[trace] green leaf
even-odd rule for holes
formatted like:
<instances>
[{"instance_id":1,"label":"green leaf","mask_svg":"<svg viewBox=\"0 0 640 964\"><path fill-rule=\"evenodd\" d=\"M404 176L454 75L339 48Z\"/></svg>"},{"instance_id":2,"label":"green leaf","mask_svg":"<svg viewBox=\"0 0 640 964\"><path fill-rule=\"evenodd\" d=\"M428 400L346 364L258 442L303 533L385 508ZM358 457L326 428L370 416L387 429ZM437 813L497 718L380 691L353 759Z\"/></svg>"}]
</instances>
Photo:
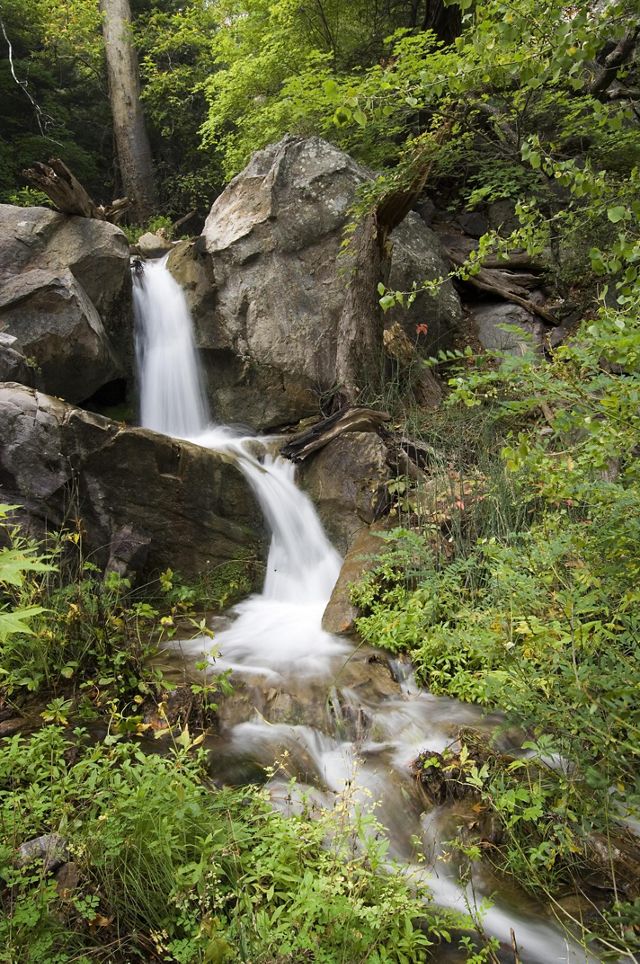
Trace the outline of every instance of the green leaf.
<instances>
[{"instance_id":1,"label":"green leaf","mask_svg":"<svg viewBox=\"0 0 640 964\"><path fill-rule=\"evenodd\" d=\"M24 574L28 572L37 572L41 573L54 571L55 567L43 562L37 557L16 549L5 549L0 551L0 583L20 587L24 581Z\"/></svg>"},{"instance_id":2,"label":"green leaf","mask_svg":"<svg viewBox=\"0 0 640 964\"><path fill-rule=\"evenodd\" d=\"M365 114L362 110L358 108L353 112L353 118L359 126L364 128L367 124L367 118Z\"/></svg>"},{"instance_id":3,"label":"green leaf","mask_svg":"<svg viewBox=\"0 0 640 964\"><path fill-rule=\"evenodd\" d=\"M352 111L348 108L344 106L337 108L334 114L334 122L339 126L344 126L351 121L353 116Z\"/></svg>"},{"instance_id":4,"label":"green leaf","mask_svg":"<svg viewBox=\"0 0 640 964\"><path fill-rule=\"evenodd\" d=\"M336 100L339 94L339 86L336 81L332 79L329 79L323 82L323 88L324 92L328 99L332 100Z\"/></svg>"},{"instance_id":5,"label":"green leaf","mask_svg":"<svg viewBox=\"0 0 640 964\"><path fill-rule=\"evenodd\" d=\"M5 642L11 635L20 634L33 635L33 631L25 620L28 620L45 611L42 607L35 606L17 610L13 612L0 612L0 642Z\"/></svg>"},{"instance_id":6,"label":"green leaf","mask_svg":"<svg viewBox=\"0 0 640 964\"><path fill-rule=\"evenodd\" d=\"M613 223L617 223L626 218L627 216L627 211L623 206L619 205L608 209L607 215L609 220Z\"/></svg>"}]
</instances>

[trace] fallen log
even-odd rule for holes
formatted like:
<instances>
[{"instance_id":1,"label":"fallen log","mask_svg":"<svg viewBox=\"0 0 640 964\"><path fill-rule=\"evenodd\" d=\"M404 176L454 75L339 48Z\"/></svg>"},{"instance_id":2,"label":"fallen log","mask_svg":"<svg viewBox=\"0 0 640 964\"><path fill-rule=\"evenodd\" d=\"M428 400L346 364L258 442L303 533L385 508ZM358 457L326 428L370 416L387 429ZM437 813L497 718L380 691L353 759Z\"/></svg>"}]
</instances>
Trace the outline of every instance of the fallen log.
<instances>
[{"instance_id":1,"label":"fallen log","mask_svg":"<svg viewBox=\"0 0 640 964\"><path fill-rule=\"evenodd\" d=\"M543 262L523 249L516 249L505 253L488 253L481 261L482 268L519 272L530 272L532 277L545 272L545 266ZM478 240L455 230L450 224L435 225L434 230L444 248L453 252L459 257L466 259L474 252L478 250L479 244ZM542 283L537 278L537 284Z\"/></svg>"},{"instance_id":2,"label":"fallen log","mask_svg":"<svg viewBox=\"0 0 640 964\"><path fill-rule=\"evenodd\" d=\"M495 274L486 269L480 269L475 275L471 275L465 278L464 282L481 291L492 294L506 301L519 305L531 313L537 315L550 325L557 326L560 322L551 311L519 293L507 287L496 278ZM447 255L454 264L460 266L465 265L466 259L451 249L446 249Z\"/></svg>"},{"instance_id":3,"label":"fallen log","mask_svg":"<svg viewBox=\"0 0 640 964\"><path fill-rule=\"evenodd\" d=\"M322 448L335 438L345 433L354 432L375 432L385 422L390 420L390 414L365 408L352 408L340 410L291 439L282 447L280 454L294 462L301 462L314 452Z\"/></svg>"},{"instance_id":4,"label":"fallen log","mask_svg":"<svg viewBox=\"0 0 640 964\"><path fill-rule=\"evenodd\" d=\"M80 216L101 220L107 220L116 223L131 205L130 199L125 197L114 200L110 205L97 205L83 186L60 158L50 158L47 163L35 162L33 166L23 171L23 175L30 184L45 193L50 199L58 211L64 214Z\"/></svg>"}]
</instances>

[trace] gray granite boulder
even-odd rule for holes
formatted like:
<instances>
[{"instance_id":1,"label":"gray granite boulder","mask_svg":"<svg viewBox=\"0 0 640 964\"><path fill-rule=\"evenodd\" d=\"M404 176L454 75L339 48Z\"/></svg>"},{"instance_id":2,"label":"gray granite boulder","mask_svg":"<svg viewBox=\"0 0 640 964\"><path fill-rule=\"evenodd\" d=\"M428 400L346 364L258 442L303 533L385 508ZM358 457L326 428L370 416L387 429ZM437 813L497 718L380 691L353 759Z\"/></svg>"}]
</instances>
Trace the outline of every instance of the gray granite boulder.
<instances>
[{"instance_id":1,"label":"gray granite boulder","mask_svg":"<svg viewBox=\"0 0 640 964\"><path fill-rule=\"evenodd\" d=\"M201 238L189 248L177 246L169 257L169 266L184 287L196 322L196 338L208 376L209 394L216 419L223 421L242 421L261 429L279 426L317 412L320 395L334 388L337 328L345 297L347 265L341 255L341 246L358 186L374 176L325 140L288 137L258 153L213 204ZM410 214L394 234L390 285L409 289L414 281L446 275L448 269L438 240L417 214ZM427 325L427 334L419 339L426 354L447 344L460 322L460 300L449 281L439 288L435 297L420 295L410 309L397 308L387 314L389 324L399 321L414 343L417 325Z\"/></svg>"},{"instance_id":2,"label":"gray granite boulder","mask_svg":"<svg viewBox=\"0 0 640 964\"><path fill-rule=\"evenodd\" d=\"M77 524L82 531L84 556L101 567L141 575L171 568L193 578L264 543L262 515L248 486L229 457L143 429L127 427L17 384L0 384L0 502L22 506L17 518L38 536L48 529Z\"/></svg>"},{"instance_id":3,"label":"gray granite boulder","mask_svg":"<svg viewBox=\"0 0 640 964\"><path fill-rule=\"evenodd\" d=\"M383 440L374 432L353 432L340 435L301 464L299 472L300 483L312 499L329 537L343 555L352 544L355 537L372 523L388 500L386 485L394 474L388 464L389 454Z\"/></svg>"},{"instance_id":4,"label":"gray granite boulder","mask_svg":"<svg viewBox=\"0 0 640 964\"><path fill-rule=\"evenodd\" d=\"M131 372L132 336L131 286L128 242L121 230L109 222L63 215L45 208L23 208L0 204L0 333L13 339L11 350L23 356L31 372L30 380L43 390L73 402L85 401L100 387ZM24 371L14 366L14 377L22 379Z\"/></svg>"},{"instance_id":5,"label":"gray granite boulder","mask_svg":"<svg viewBox=\"0 0 640 964\"><path fill-rule=\"evenodd\" d=\"M471 312L479 342L486 349L492 351L500 351L516 355L522 355L531 350L541 351L548 328L537 317L520 306L504 302L498 302L480 305Z\"/></svg>"}]
</instances>

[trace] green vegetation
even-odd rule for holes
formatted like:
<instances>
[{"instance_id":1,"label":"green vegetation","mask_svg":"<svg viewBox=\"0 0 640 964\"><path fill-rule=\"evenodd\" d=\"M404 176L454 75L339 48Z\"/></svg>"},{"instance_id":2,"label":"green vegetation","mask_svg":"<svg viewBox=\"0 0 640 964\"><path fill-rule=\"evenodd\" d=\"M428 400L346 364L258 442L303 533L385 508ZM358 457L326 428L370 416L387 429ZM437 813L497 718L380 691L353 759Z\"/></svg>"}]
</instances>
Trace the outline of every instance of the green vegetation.
<instances>
[{"instance_id":1,"label":"green vegetation","mask_svg":"<svg viewBox=\"0 0 640 964\"><path fill-rule=\"evenodd\" d=\"M161 694L167 682L150 667L150 661L162 647L162 639L175 633L178 624L191 628L191 634L203 629L202 611L221 611L249 593L255 586L259 568L250 553L204 573L198 585L187 585L170 569L160 574L157 580L141 588L132 588L131 581L112 572L104 576L94 564L84 558L80 530L51 537L44 553L11 522L11 507L0 506L3 536L8 545L0 551L0 685L6 698L20 702L29 694L80 696L84 704L100 710L115 701L131 715L135 708Z\"/></svg>"},{"instance_id":2,"label":"green vegetation","mask_svg":"<svg viewBox=\"0 0 640 964\"><path fill-rule=\"evenodd\" d=\"M347 804L313 819L307 813L286 819L273 811L265 794L255 789L217 790L208 782L204 757L183 741L168 758L143 754L135 743L106 741L92 744L85 730L48 726L30 738L12 737L0 759L0 825L3 829L0 862L4 912L0 925L0 960L60 964L64 962L163 960L183 962L289 960L403 962L426 960L432 943L448 938L451 926L464 921L432 910L401 872L384 872L384 847L367 826L354 831ZM61 835L74 869L74 884L66 890L38 861L17 867L14 848L43 832Z\"/></svg>"},{"instance_id":3,"label":"green vegetation","mask_svg":"<svg viewBox=\"0 0 640 964\"><path fill-rule=\"evenodd\" d=\"M638 662L638 597L640 545L640 482L637 454L640 443L640 288L632 275L636 247L631 245L631 266L623 272L617 308L603 308L546 362L533 352L523 357L466 356L464 368L449 373L450 394L442 417L449 436L439 442L428 421L424 431L450 480L454 473L475 483L468 496L442 492L450 507L446 520L395 532L380 566L353 594L362 612L358 627L364 639L397 652L408 652L429 690L498 708L528 736L533 763L466 774L501 819L507 836L497 859L526 885L555 894L569 880L579 888L595 832L611 837L621 833L620 819L640 811L638 756L640 666ZM633 906L617 910L627 923L606 921L605 937L619 948L637 951ZM411 519L421 498L418 486L404 487L399 508ZM614 861L602 872L616 893Z\"/></svg>"},{"instance_id":4,"label":"green vegetation","mask_svg":"<svg viewBox=\"0 0 640 964\"><path fill-rule=\"evenodd\" d=\"M8 964L151 960L188 962L293 960L407 962L426 960L434 943L451 940L451 929L471 926L465 917L434 909L425 888L387 865L386 843L373 819L355 817L348 794L330 811L313 812L304 804L301 815L286 818L273 811L266 793L256 788L217 789L208 777L202 735L191 738L188 722L171 727L163 702L156 709L173 744L167 756L146 753L132 736L149 730L141 715L166 691L167 682L146 667L160 637L199 595L167 571L159 579L165 617L147 601L131 601L126 580L110 576L103 582L86 562L62 587L55 584L61 546L45 556L9 526L11 545L0 549L0 653L4 698L24 704L24 691L41 691L50 701L40 715L45 725L31 735L5 738L0 759L0 959ZM246 589L239 563L215 575L212 585L225 605L236 588ZM20 845L48 833L56 843L33 859L20 857ZM77 552L81 540L69 533L65 545ZM97 730L73 724L72 720L97 722ZM53 873L64 863L64 877Z\"/></svg>"}]
</instances>

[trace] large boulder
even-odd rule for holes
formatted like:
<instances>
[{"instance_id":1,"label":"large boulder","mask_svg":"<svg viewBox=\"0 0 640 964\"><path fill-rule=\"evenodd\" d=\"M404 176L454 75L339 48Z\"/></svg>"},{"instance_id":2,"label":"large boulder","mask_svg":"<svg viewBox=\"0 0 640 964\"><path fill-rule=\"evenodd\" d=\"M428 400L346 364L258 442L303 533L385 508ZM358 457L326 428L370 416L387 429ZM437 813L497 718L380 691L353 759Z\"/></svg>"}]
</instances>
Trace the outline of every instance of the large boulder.
<instances>
[{"instance_id":1,"label":"large boulder","mask_svg":"<svg viewBox=\"0 0 640 964\"><path fill-rule=\"evenodd\" d=\"M271 428L317 412L319 397L334 388L337 328L347 285L346 263L339 253L358 187L374 176L339 150L319 138L289 137L255 154L246 169L234 179L212 206L201 239L189 248L177 246L169 257L169 266L184 287L196 322L196 337L208 375L209 393L216 418L224 421L244 421L259 429ZM410 214L394 234L390 285L409 289L413 281L446 275L448 269L437 238L416 214ZM422 293L408 310L396 309L388 314L389 324L399 321L415 344L417 324L428 326L420 340L427 352L445 345L461 321L460 303L450 281L441 285L434 297Z\"/></svg>"},{"instance_id":2,"label":"large boulder","mask_svg":"<svg viewBox=\"0 0 640 964\"><path fill-rule=\"evenodd\" d=\"M300 482L311 498L329 536L340 552L344 554L352 544L355 537L375 520L388 502L387 482L392 478L393 472L389 465L389 453L382 439L374 432L353 432L340 435L302 463L299 472Z\"/></svg>"},{"instance_id":3,"label":"large boulder","mask_svg":"<svg viewBox=\"0 0 640 964\"><path fill-rule=\"evenodd\" d=\"M86 556L100 566L144 574L170 567L189 576L201 575L207 568L239 557L263 541L262 516L249 489L230 457L143 429L129 428L14 383L0 385L0 502L23 506L19 518L36 534L80 520Z\"/></svg>"},{"instance_id":4,"label":"large boulder","mask_svg":"<svg viewBox=\"0 0 640 964\"><path fill-rule=\"evenodd\" d=\"M121 230L108 222L63 215L45 208L23 208L0 204L0 331L16 340L10 347L26 359L38 388L77 403L86 400L100 388L131 371L132 351L132 316L128 242Z\"/></svg>"}]
</instances>

